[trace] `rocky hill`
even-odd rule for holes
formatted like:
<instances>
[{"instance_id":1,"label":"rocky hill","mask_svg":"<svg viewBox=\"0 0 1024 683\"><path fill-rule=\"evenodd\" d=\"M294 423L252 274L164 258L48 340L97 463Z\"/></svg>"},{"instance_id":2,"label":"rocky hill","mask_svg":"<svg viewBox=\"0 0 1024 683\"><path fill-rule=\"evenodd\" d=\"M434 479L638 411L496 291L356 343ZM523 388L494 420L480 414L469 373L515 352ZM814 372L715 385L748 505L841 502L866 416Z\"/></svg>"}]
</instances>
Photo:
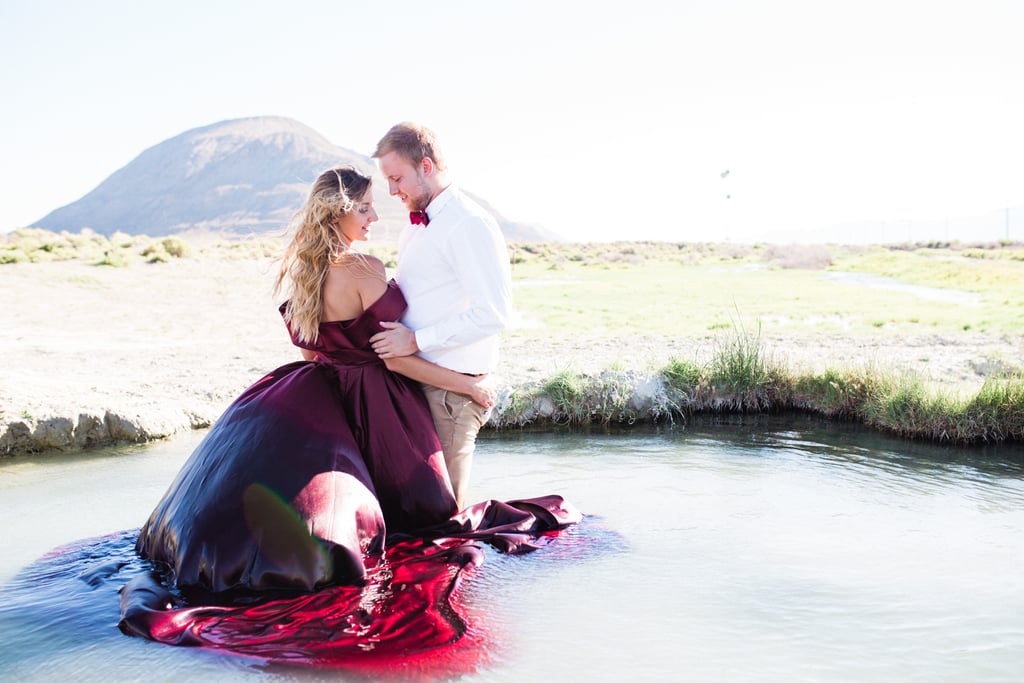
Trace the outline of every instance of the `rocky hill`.
<instances>
[{"instance_id":1,"label":"rocky hill","mask_svg":"<svg viewBox=\"0 0 1024 683\"><path fill-rule=\"evenodd\" d=\"M107 236L117 231L155 236L200 232L240 235L283 231L293 213L303 204L311 182L327 167L349 163L374 176L376 188L386 187L372 158L333 144L316 131L295 120L281 117L257 117L225 121L188 131L151 147L79 200L58 209L36 222L35 226L51 230L76 232L86 227ZM380 220L374 238L383 241L394 239L408 218L401 203L380 190L375 195ZM508 240L542 240L558 238L537 225L512 222L495 212Z\"/></svg>"}]
</instances>

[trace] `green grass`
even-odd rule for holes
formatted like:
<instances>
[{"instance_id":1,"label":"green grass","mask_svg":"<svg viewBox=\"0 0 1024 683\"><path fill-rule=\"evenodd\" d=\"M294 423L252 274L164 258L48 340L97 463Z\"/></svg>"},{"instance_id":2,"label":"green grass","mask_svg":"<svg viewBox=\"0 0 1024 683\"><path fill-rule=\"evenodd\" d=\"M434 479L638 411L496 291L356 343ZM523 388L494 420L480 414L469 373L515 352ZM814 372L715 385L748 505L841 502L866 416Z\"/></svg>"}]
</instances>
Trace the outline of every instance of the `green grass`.
<instances>
[{"instance_id":1,"label":"green grass","mask_svg":"<svg viewBox=\"0 0 1024 683\"><path fill-rule=\"evenodd\" d=\"M990 297L997 298L1020 291L1024 248L996 247L986 249L921 248L904 250L876 248L858 254L845 256L837 260L835 268L852 272L860 272L890 277L904 283L981 293Z\"/></svg>"},{"instance_id":2,"label":"green grass","mask_svg":"<svg viewBox=\"0 0 1024 683\"><path fill-rule=\"evenodd\" d=\"M1024 377L1014 363L1003 374L990 374L976 396L950 396L912 375L894 375L875 370L828 369L819 373L804 373L783 367L764 350L763 337L799 344L800 339L835 334L851 336L994 334L1020 336L1024 328L1024 244L1010 242L977 245L929 244L860 247L739 245L699 243L624 242L608 244L510 243L517 310L541 326L508 331L527 340L572 337L583 347L591 340L635 336L705 338L714 341L714 353L706 364L673 358L655 374L656 391L642 378L614 366L594 375L565 370L530 387L516 387L500 402L494 423L501 428L545 421L572 424L676 420L701 412L761 412L795 410L855 421L904 437L965 444L1024 440ZM145 236L54 233L28 228L0 237L0 264L76 259L84 262L124 267L183 258L267 259L279 256L283 242L274 236L194 245L175 237L156 240ZM976 294L976 302L925 300L906 290L875 288L829 279L828 272L859 273L889 278L894 283ZM368 250L393 268L396 254L392 245L370 245ZM736 320L757 320L757 331L749 332Z\"/></svg>"},{"instance_id":3,"label":"green grass","mask_svg":"<svg viewBox=\"0 0 1024 683\"><path fill-rule=\"evenodd\" d=\"M632 388L628 380L621 371L610 369L595 376L586 375L569 370L562 371L543 382L523 397L528 401L528 407L521 406L515 417L522 421L532 421L538 416L562 424L580 424L620 422L634 423L639 415L628 406Z\"/></svg>"},{"instance_id":4,"label":"green grass","mask_svg":"<svg viewBox=\"0 0 1024 683\"><path fill-rule=\"evenodd\" d=\"M1024 321L1024 243L913 245L846 247L831 245L739 245L700 243L621 242L580 244L546 243L510 243L517 310L543 327L509 333L527 337L571 334L580 338L643 335L716 336L733 325L736 313L748 320L760 320L765 334L790 338L835 333L854 335L987 333L1021 334ZM77 234L23 228L0 238L0 264L76 259L90 263L124 266L165 263L180 258L266 259L279 256L284 243L279 235L191 244L178 237L154 238L116 233L108 238L86 230ZM828 272L861 273L889 278L899 283L979 294L979 304L925 300L908 291L874 288L828 279ZM392 268L396 262L394 245L374 244L366 248Z\"/></svg>"},{"instance_id":5,"label":"green grass","mask_svg":"<svg viewBox=\"0 0 1024 683\"><path fill-rule=\"evenodd\" d=\"M990 264L946 249L940 260L929 250L908 251L871 247L855 251L836 247L830 266L810 269L785 267L765 258L764 250L734 251L727 254L691 247L639 256L613 252L592 253L570 244L557 257L548 252L526 258L520 248L520 262L513 266L516 306L522 313L543 323L543 332L512 332L519 335L570 334L582 336L627 336L632 334L710 336L731 327L736 310L747 320L761 320L766 335L796 337L834 333L851 334L950 334L974 331L1018 335L1024 328L1024 261L1005 257L998 260L998 275L983 274ZM876 288L828 279L828 271L857 272L898 279L899 283L978 293L982 296L978 304L923 299L910 291ZM961 266L967 273L954 278ZM1005 253L1024 252L1022 247Z\"/></svg>"},{"instance_id":6,"label":"green grass","mask_svg":"<svg viewBox=\"0 0 1024 683\"><path fill-rule=\"evenodd\" d=\"M832 369L810 374L794 373L774 362L757 337L737 328L705 366L674 358L657 373L661 389L654 395L640 396L647 388L623 371L605 371L594 376L565 370L529 389L517 389L517 403L499 407L494 422L499 429L549 421L558 424L595 424L674 421L703 413L758 413L796 411L853 421L906 438L963 445L1024 440L1024 373L989 377L976 395L965 399L936 391L913 374L890 374L867 369L860 371Z\"/></svg>"}]
</instances>

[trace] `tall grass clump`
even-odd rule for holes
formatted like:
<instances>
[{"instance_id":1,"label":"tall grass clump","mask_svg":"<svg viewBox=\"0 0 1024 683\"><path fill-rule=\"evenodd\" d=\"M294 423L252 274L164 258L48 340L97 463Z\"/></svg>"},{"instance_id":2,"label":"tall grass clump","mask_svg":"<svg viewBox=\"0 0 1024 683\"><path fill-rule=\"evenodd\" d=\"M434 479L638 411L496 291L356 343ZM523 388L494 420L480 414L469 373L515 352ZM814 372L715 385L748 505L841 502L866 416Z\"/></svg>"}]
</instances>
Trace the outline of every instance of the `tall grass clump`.
<instances>
[{"instance_id":1,"label":"tall grass clump","mask_svg":"<svg viewBox=\"0 0 1024 683\"><path fill-rule=\"evenodd\" d=\"M962 410L962 435L958 433L959 440L978 442L1000 442L1009 440L1024 441L1024 373L1005 376L989 376L976 396L965 403Z\"/></svg>"},{"instance_id":2,"label":"tall grass clump","mask_svg":"<svg viewBox=\"0 0 1024 683\"><path fill-rule=\"evenodd\" d=\"M536 391L528 388L520 387L511 387L499 397L490 421L497 429L513 426L522 426L533 421L535 417L534 401L536 397Z\"/></svg>"},{"instance_id":3,"label":"tall grass clump","mask_svg":"<svg viewBox=\"0 0 1024 683\"><path fill-rule=\"evenodd\" d=\"M629 374L613 368L596 375L583 374L570 369L564 370L530 388L515 388L500 397L491 422L497 427L520 426L539 420L549 420L556 424L574 425L599 423L606 424L614 421L633 423L642 418L640 412L631 402L635 390Z\"/></svg>"},{"instance_id":4,"label":"tall grass clump","mask_svg":"<svg viewBox=\"0 0 1024 683\"><path fill-rule=\"evenodd\" d=\"M703 389L703 393L707 392L707 383L705 372L700 365L692 361L676 358L671 358L666 366L660 369L660 374L664 382L667 400L670 406L680 413L691 411Z\"/></svg>"},{"instance_id":5,"label":"tall grass clump","mask_svg":"<svg viewBox=\"0 0 1024 683\"><path fill-rule=\"evenodd\" d=\"M629 405L632 389L625 374L613 368L594 376L586 375L570 370L561 371L541 385L535 394L535 399L547 399L551 404L551 419L556 422L571 424L623 422L635 422L639 415Z\"/></svg>"},{"instance_id":6,"label":"tall grass clump","mask_svg":"<svg viewBox=\"0 0 1024 683\"><path fill-rule=\"evenodd\" d=\"M718 345L709 366L708 383L717 395L716 404L718 408L727 408L740 411L751 410L767 410L788 394L790 382L788 374L765 349L760 339L760 324L756 334L747 333L741 326L736 325L734 334Z\"/></svg>"},{"instance_id":7,"label":"tall grass clump","mask_svg":"<svg viewBox=\"0 0 1024 683\"><path fill-rule=\"evenodd\" d=\"M867 373L830 368L819 374L803 375L793 379L793 406L838 419L855 419L862 416L865 403L873 393L877 378Z\"/></svg>"},{"instance_id":8,"label":"tall grass clump","mask_svg":"<svg viewBox=\"0 0 1024 683\"><path fill-rule=\"evenodd\" d=\"M589 411L584 407L585 385L582 375L571 370L563 370L544 382L537 393L551 401L553 405L552 419L556 422L577 423L585 422Z\"/></svg>"},{"instance_id":9,"label":"tall grass clump","mask_svg":"<svg viewBox=\"0 0 1024 683\"><path fill-rule=\"evenodd\" d=\"M930 393L919 376L908 373L897 376L880 378L874 389L862 404L861 414L866 424L909 438L926 436L937 429L943 434L946 430L941 425L947 425L949 419L955 412L955 399L943 394Z\"/></svg>"},{"instance_id":10,"label":"tall grass clump","mask_svg":"<svg viewBox=\"0 0 1024 683\"><path fill-rule=\"evenodd\" d=\"M881 381L862 406L861 412L864 424L908 438L958 444L999 443L1006 441L1024 441L1024 374L986 378L984 385L974 397L964 399L928 390L916 376L906 375Z\"/></svg>"},{"instance_id":11,"label":"tall grass clump","mask_svg":"<svg viewBox=\"0 0 1024 683\"><path fill-rule=\"evenodd\" d=\"M627 375L617 368L613 368L598 375L591 380L588 393L589 420L594 421L599 421L603 424L607 424L613 421L635 423L638 417L637 411L630 406L632 388Z\"/></svg>"}]
</instances>

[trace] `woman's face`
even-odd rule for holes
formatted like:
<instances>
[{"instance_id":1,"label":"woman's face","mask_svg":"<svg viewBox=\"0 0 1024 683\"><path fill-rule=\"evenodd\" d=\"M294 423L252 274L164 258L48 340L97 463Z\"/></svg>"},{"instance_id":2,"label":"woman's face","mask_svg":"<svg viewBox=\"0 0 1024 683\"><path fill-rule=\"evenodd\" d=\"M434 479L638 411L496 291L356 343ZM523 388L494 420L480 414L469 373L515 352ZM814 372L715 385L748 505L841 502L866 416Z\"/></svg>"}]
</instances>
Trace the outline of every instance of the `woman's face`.
<instances>
[{"instance_id":1,"label":"woman's face","mask_svg":"<svg viewBox=\"0 0 1024 683\"><path fill-rule=\"evenodd\" d=\"M370 225L378 220L378 216L373 205L373 199L372 188L369 188L363 196L357 199L352 211L338 219L338 228L343 236L348 242L365 241L369 238L370 230Z\"/></svg>"}]
</instances>

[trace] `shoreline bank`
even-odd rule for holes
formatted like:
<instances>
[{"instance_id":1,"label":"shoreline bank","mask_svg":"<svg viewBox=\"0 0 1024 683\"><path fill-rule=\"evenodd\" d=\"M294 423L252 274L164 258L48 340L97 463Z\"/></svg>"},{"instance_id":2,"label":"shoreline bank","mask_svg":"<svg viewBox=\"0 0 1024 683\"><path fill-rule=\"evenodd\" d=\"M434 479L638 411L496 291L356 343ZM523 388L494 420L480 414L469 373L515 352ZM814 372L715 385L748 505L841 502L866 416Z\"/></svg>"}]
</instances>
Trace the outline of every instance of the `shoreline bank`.
<instances>
[{"instance_id":1,"label":"shoreline bank","mask_svg":"<svg viewBox=\"0 0 1024 683\"><path fill-rule=\"evenodd\" d=\"M0 328L0 457L58 450L71 452L107 444L153 440L212 424L238 394L273 368L299 359L272 301L273 260L266 258L228 258L222 254L116 268L75 261L6 264L0 274L9 324ZM564 420L541 388L566 374L585 384L605 383L639 420L665 419L665 379L659 374L674 358L701 366L711 361L729 330L696 330L680 325L681 335L643 334L642 330L613 329L576 334L552 333L522 325L503 335L501 364L495 378L504 398L491 425L503 428L524 421ZM883 327L855 333L771 330L760 337L764 352L795 377L851 367L855 372L919 376L933 391L969 397L981 388L987 376L1021 371L1024 336L979 331L902 333ZM729 406L728 390L705 394L708 406Z\"/></svg>"},{"instance_id":2,"label":"shoreline bank","mask_svg":"<svg viewBox=\"0 0 1024 683\"><path fill-rule=\"evenodd\" d=\"M691 386L680 387L665 369L679 361L697 370L714 363L715 339L658 339L640 337L599 340L582 346L576 341L511 338L504 345L502 367L498 374L499 402L485 429L501 430L575 424L685 422L689 415L797 412L857 421L856 417L817 406L793 387L840 367L857 377L914 377L939 395L968 399L979 392L998 355L1022 351L1009 339L972 339L970 344L952 343L949 339L904 340L888 346L879 340L831 339L828 347L799 344L799 353L782 350L795 342L784 338L760 340L759 354L786 379L784 388L766 387L762 396L755 396L747 389L716 386L704 379L694 379ZM196 349L166 349L146 357L129 353L88 360L86 351L58 354L45 365L61 369L52 382L35 383L30 406L18 414L6 392L0 411L0 456L23 456L54 451L72 452L121 443L145 442L211 426L236 396L274 367L295 360L287 340L266 340L266 348L254 344L249 353L221 355ZM10 378L30 385L40 366L23 358ZM89 367L89 372L72 372L74 365Z\"/></svg>"}]
</instances>

